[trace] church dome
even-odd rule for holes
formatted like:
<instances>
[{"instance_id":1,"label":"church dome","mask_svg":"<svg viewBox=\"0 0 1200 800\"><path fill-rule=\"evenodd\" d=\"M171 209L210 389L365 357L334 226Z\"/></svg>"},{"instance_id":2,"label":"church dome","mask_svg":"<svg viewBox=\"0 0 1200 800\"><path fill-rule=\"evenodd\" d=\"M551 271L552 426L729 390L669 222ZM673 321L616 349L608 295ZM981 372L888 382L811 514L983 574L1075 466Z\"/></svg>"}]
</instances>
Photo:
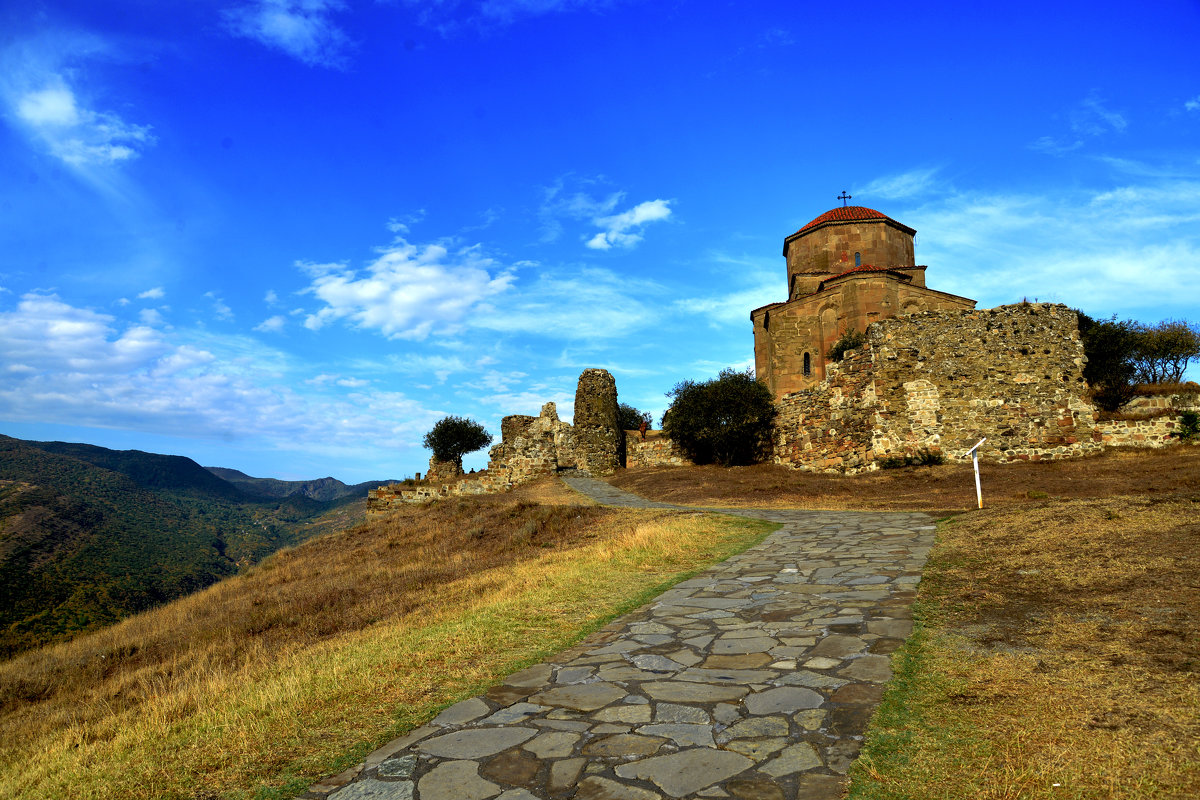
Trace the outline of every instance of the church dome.
<instances>
[{"instance_id":1,"label":"church dome","mask_svg":"<svg viewBox=\"0 0 1200 800\"><path fill-rule=\"evenodd\" d=\"M788 239L829 223L840 223L870 221L880 221L890 223L895 226L906 229L907 228L884 214L868 207L860 206L845 206L832 209L820 215L802 227Z\"/></svg>"}]
</instances>

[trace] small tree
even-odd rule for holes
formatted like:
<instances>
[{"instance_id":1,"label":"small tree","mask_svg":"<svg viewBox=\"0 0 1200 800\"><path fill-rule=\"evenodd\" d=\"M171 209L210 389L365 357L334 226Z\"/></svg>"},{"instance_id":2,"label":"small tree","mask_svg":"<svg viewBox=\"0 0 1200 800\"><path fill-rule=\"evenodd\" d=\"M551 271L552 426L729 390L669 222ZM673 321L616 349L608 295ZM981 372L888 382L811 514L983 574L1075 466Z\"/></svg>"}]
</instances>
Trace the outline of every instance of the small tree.
<instances>
[{"instance_id":1,"label":"small tree","mask_svg":"<svg viewBox=\"0 0 1200 800\"><path fill-rule=\"evenodd\" d=\"M840 361L847 351L863 346L867 341L866 333L853 330L850 330L845 333L835 342L827 353L827 357L832 361Z\"/></svg>"},{"instance_id":2,"label":"small tree","mask_svg":"<svg viewBox=\"0 0 1200 800\"><path fill-rule=\"evenodd\" d=\"M1200 326L1180 320L1167 320L1152 326L1138 326L1134 344L1130 357L1136 381L1143 384L1180 383L1190 361L1200 358Z\"/></svg>"},{"instance_id":3,"label":"small tree","mask_svg":"<svg viewBox=\"0 0 1200 800\"><path fill-rule=\"evenodd\" d=\"M1083 370L1083 376L1090 386L1094 402L1106 411L1114 411L1133 398L1135 371L1131 359L1138 340L1137 324L1130 321L1118 321L1115 315L1108 320L1096 320L1082 312L1078 312L1079 330L1087 359L1087 363Z\"/></svg>"},{"instance_id":4,"label":"small tree","mask_svg":"<svg viewBox=\"0 0 1200 800\"><path fill-rule=\"evenodd\" d=\"M643 412L628 404L624 403L620 403L618 407L618 427L622 430L638 430L642 422L645 422L648 426L652 425L652 415L648 412Z\"/></svg>"},{"instance_id":5,"label":"small tree","mask_svg":"<svg viewBox=\"0 0 1200 800\"><path fill-rule=\"evenodd\" d=\"M685 381L679 383L666 395L673 399L663 419L663 431L668 438L677 443L688 457L698 464L716 462L727 466L749 464L759 460L770 444L776 412L770 390L755 379L752 371L740 372L726 368L720 372L718 378L701 383Z\"/></svg>"},{"instance_id":6,"label":"small tree","mask_svg":"<svg viewBox=\"0 0 1200 800\"><path fill-rule=\"evenodd\" d=\"M437 460L454 463L461 470L462 457L466 454L483 448L492 442L492 437L481 424L468 418L453 416L447 416L436 423L423 439L424 446L431 450Z\"/></svg>"}]
</instances>

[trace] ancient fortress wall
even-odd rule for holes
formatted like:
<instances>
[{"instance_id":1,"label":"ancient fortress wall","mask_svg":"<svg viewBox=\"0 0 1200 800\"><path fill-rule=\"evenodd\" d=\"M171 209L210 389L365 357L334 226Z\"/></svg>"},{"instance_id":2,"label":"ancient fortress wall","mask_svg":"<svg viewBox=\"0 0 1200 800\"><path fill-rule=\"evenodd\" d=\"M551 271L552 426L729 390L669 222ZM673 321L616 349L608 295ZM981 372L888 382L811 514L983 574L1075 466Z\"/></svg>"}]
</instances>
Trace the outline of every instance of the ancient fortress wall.
<instances>
[{"instance_id":1,"label":"ancient fortress wall","mask_svg":"<svg viewBox=\"0 0 1200 800\"><path fill-rule=\"evenodd\" d=\"M683 453L678 444L664 436L661 431L648 431L646 439L641 441L639 431L625 431L626 449L626 468L634 468L668 466L686 466L692 463Z\"/></svg>"},{"instance_id":2,"label":"ancient fortress wall","mask_svg":"<svg viewBox=\"0 0 1200 800\"><path fill-rule=\"evenodd\" d=\"M1085 361L1075 313L1065 306L1052 304L1021 304L986 310L930 311L874 323L868 330L868 343L830 367L826 382L783 397L777 422L776 462L799 468L853 472L876 468L877 459L914 453L926 447L951 460L965 459L967 449L986 436L980 458L997 461L1053 459L1083 455L1101 449L1094 408L1083 398L1086 385L1081 372Z\"/></svg>"},{"instance_id":3,"label":"ancient fortress wall","mask_svg":"<svg viewBox=\"0 0 1200 800\"><path fill-rule=\"evenodd\" d=\"M431 457L429 475L435 479L411 485L395 484L368 491L368 514L383 514L397 504L422 503L445 497L502 492L545 475L555 474L560 468L574 468L591 475L609 475L624 463L624 433L617 426L617 397L615 381L606 370L588 369L581 374L577 387L575 425L559 420L554 402L546 403L538 416L510 415L503 418L501 424L501 441L489 450L489 463L486 471L457 479L446 472L447 465Z\"/></svg>"}]
</instances>

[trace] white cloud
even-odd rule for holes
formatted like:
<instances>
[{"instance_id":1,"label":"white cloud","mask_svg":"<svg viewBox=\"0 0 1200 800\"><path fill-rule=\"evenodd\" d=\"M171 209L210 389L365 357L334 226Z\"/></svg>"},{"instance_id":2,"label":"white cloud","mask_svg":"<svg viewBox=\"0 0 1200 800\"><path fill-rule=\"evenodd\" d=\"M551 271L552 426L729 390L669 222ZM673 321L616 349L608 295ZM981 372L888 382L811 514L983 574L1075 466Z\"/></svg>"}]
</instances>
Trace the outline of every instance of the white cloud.
<instances>
[{"instance_id":1,"label":"white cloud","mask_svg":"<svg viewBox=\"0 0 1200 800\"><path fill-rule=\"evenodd\" d=\"M278 294L273 290L268 290L264 296L264 302L271 306L277 305L279 301Z\"/></svg>"},{"instance_id":2,"label":"white cloud","mask_svg":"<svg viewBox=\"0 0 1200 800\"><path fill-rule=\"evenodd\" d=\"M369 381L352 376L338 376L324 386L306 389L289 357L246 338L204 335L202 346L143 324L124 325L111 316L72 306L55 295L28 293L9 311L0 311L0 372L7 376L0 384L0 420L99 427L225 441L250 440L275 449L346 455L362 448L366 440L388 448L410 447L439 415L400 392L369 389Z\"/></svg>"},{"instance_id":3,"label":"white cloud","mask_svg":"<svg viewBox=\"0 0 1200 800\"><path fill-rule=\"evenodd\" d=\"M96 111L81 107L75 92L67 83L62 74L38 70L31 65L21 65L4 82L4 96L17 119L40 140L50 153L64 162L75 167L112 164L134 158L155 141L149 126L128 123L115 113Z\"/></svg>"},{"instance_id":4,"label":"white cloud","mask_svg":"<svg viewBox=\"0 0 1200 800\"><path fill-rule=\"evenodd\" d=\"M1030 149L1050 155L1061 156L1084 147L1088 140L1104 136L1110 133L1123 134L1128 126L1128 122L1123 115L1107 108L1097 93L1093 92L1066 113L1072 136L1042 136L1029 145Z\"/></svg>"},{"instance_id":5,"label":"white cloud","mask_svg":"<svg viewBox=\"0 0 1200 800\"><path fill-rule=\"evenodd\" d=\"M926 194L934 187L934 180L938 172L937 168L913 169L904 173L877 178L854 193L862 195L863 202L870 203L874 198L889 199L909 198Z\"/></svg>"},{"instance_id":6,"label":"white cloud","mask_svg":"<svg viewBox=\"0 0 1200 800\"><path fill-rule=\"evenodd\" d=\"M922 231L917 246L918 262L929 264L928 282L931 287L975 298L985 307L1019 301L1024 297L1061 302L1100 315L1194 316L1195 299L1200 293L1200 187L1200 181L1163 181L1089 191L1060 189L1043 195L963 194L935 201L898 218Z\"/></svg>"},{"instance_id":7,"label":"white cloud","mask_svg":"<svg viewBox=\"0 0 1200 800\"><path fill-rule=\"evenodd\" d=\"M152 326L160 326L164 324L164 319L161 313L158 309L142 309L139 313L139 318L144 324Z\"/></svg>"},{"instance_id":8,"label":"white cloud","mask_svg":"<svg viewBox=\"0 0 1200 800\"><path fill-rule=\"evenodd\" d=\"M164 297L165 293L163 287L156 287L142 292L136 296L140 299L160 299Z\"/></svg>"},{"instance_id":9,"label":"white cloud","mask_svg":"<svg viewBox=\"0 0 1200 800\"><path fill-rule=\"evenodd\" d=\"M275 333L281 332L284 328L286 323L285 317L279 315L275 315L265 320L261 323L253 328L256 332Z\"/></svg>"},{"instance_id":10,"label":"white cloud","mask_svg":"<svg viewBox=\"0 0 1200 800\"><path fill-rule=\"evenodd\" d=\"M482 310L470 319L471 326L507 333L521 333L567 340L602 341L621 337L647 326L659 318L659 313L643 299L662 294L663 289L652 282L638 280L603 269L586 268L562 272L543 271L532 283L520 286L519 290L496 307Z\"/></svg>"},{"instance_id":11,"label":"white cloud","mask_svg":"<svg viewBox=\"0 0 1200 800\"><path fill-rule=\"evenodd\" d=\"M214 292L206 292L204 296L212 301L214 314L219 320L229 321L233 319L234 315L232 310L222 298Z\"/></svg>"},{"instance_id":12,"label":"white cloud","mask_svg":"<svg viewBox=\"0 0 1200 800\"><path fill-rule=\"evenodd\" d=\"M724 269L728 276L729 289L714 295L703 297L682 298L674 302L674 307L684 314L696 318L707 318L710 326L726 325L731 326L749 326L749 311L770 303L786 300L787 286L783 271L775 261L767 262L753 259L716 256L714 260Z\"/></svg>"},{"instance_id":13,"label":"white cloud","mask_svg":"<svg viewBox=\"0 0 1200 800\"><path fill-rule=\"evenodd\" d=\"M1185 109L1190 112L1200 111L1200 95L1197 95L1196 97L1185 102L1184 105Z\"/></svg>"},{"instance_id":14,"label":"white cloud","mask_svg":"<svg viewBox=\"0 0 1200 800\"><path fill-rule=\"evenodd\" d=\"M478 247L463 248L451 252L442 244L417 246L398 237L362 274L342 264L297 264L312 276L312 282L305 292L312 294L325 305L305 318L304 326L315 331L336 320L345 320L359 328L378 331L390 338L423 339L436 332L457 330L468 316L478 313L487 301L505 292L514 281L514 274L480 253Z\"/></svg>"},{"instance_id":15,"label":"white cloud","mask_svg":"<svg viewBox=\"0 0 1200 800\"><path fill-rule=\"evenodd\" d=\"M286 54L310 66L341 68L346 63L345 51L349 45L349 38L331 19L332 12L344 10L345 4L339 0L255 0L244 5L225 10L224 17L229 30L236 35L252 39Z\"/></svg>"},{"instance_id":16,"label":"white cloud","mask_svg":"<svg viewBox=\"0 0 1200 800\"><path fill-rule=\"evenodd\" d=\"M607 250L615 246L629 248L642 240L641 229L647 224L668 219L671 213L668 200L657 199L652 201L645 201L632 208L618 214L596 218L594 222L604 229L587 241L586 246L593 249Z\"/></svg>"},{"instance_id":17,"label":"white cloud","mask_svg":"<svg viewBox=\"0 0 1200 800\"><path fill-rule=\"evenodd\" d=\"M625 192L612 192L601 198L594 197L587 189L606 182L604 178L584 178L568 175L557 180L552 186L544 187L539 214L542 230L541 241L548 242L558 239L563 231L562 219L584 220L602 229L598 233L585 237L585 245L591 249L608 250L614 247L631 247L642 240L642 230L647 224L668 219L671 215L670 200L657 199L643 202L622 212L615 211L625 197Z\"/></svg>"}]
</instances>

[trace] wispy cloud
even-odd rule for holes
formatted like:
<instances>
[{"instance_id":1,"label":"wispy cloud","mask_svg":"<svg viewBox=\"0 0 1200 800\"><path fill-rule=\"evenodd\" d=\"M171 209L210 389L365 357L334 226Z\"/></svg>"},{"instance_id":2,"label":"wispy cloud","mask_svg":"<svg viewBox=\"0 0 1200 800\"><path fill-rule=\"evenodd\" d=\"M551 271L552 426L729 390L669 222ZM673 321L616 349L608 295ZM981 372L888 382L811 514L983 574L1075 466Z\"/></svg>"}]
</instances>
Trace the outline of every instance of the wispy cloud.
<instances>
[{"instance_id":1,"label":"wispy cloud","mask_svg":"<svg viewBox=\"0 0 1200 800\"><path fill-rule=\"evenodd\" d=\"M203 336L199 346L182 332L168 332L146 324L122 324L115 317L71 305L54 294L27 293L10 310L0 311L0 391L0 418L12 421L80 425L173 435L185 430L188 436L228 441L253 440L271 447L341 455L363 447L363 441L388 442L390 447L411 447L440 415L400 392L372 389L370 380L354 375L337 375L329 384L308 386L288 356L246 337Z\"/></svg>"},{"instance_id":2,"label":"wispy cloud","mask_svg":"<svg viewBox=\"0 0 1200 800\"><path fill-rule=\"evenodd\" d=\"M872 202L872 198L887 199L905 199L920 196L929 192L934 186L938 168L919 168L898 174L879 177L857 190L856 194L861 196L864 202Z\"/></svg>"},{"instance_id":3,"label":"wispy cloud","mask_svg":"<svg viewBox=\"0 0 1200 800\"><path fill-rule=\"evenodd\" d=\"M594 223L604 229L587 241L586 246L592 249L608 250L615 246L625 248L632 247L642 240L642 228L652 222L666 220L671 214L668 200L657 199L643 202L632 208L618 214L595 218Z\"/></svg>"},{"instance_id":4,"label":"wispy cloud","mask_svg":"<svg viewBox=\"0 0 1200 800\"><path fill-rule=\"evenodd\" d=\"M149 126L129 123L113 112L93 110L83 104L63 74L34 59L23 61L17 54L10 54L1 62L9 74L0 82L0 88L13 117L52 155L69 165L79 168L117 163L135 158L156 141Z\"/></svg>"},{"instance_id":5,"label":"wispy cloud","mask_svg":"<svg viewBox=\"0 0 1200 800\"><path fill-rule=\"evenodd\" d=\"M414 245L398 237L363 273L342 264L297 264L313 278L306 290L325 305L305 317L304 325L311 330L318 330L334 321L344 320L359 328L377 331L390 338L423 339L436 331L458 330L468 313L477 312L490 299L506 291L513 284L514 274L481 253L478 247L460 248L452 252L443 244Z\"/></svg>"},{"instance_id":6,"label":"wispy cloud","mask_svg":"<svg viewBox=\"0 0 1200 800\"><path fill-rule=\"evenodd\" d=\"M1083 148L1088 140L1104 136L1111 133L1123 134L1129 125L1124 115L1109 108L1095 91L1071 108L1066 114L1071 134L1048 135L1040 137L1028 146L1033 150L1056 156L1061 156Z\"/></svg>"},{"instance_id":7,"label":"wispy cloud","mask_svg":"<svg viewBox=\"0 0 1200 800\"><path fill-rule=\"evenodd\" d=\"M618 0L433 0L404 0L405 4L417 10L420 23L434 28L444 35L449 35L465 27L486 28L513 23L519 19L580 10L602 10L615 4Z\"/></svg>"},{"instance_id":8,"label":"wispy cloud","mask_svg":"<svg viewBox=\"0 0 1200 800\"><path fill-rule=\"evenodd\" d=\"M1200 95L1197 95L1195 98L1185 101L1184 106L1185 110L1192 112L1200 111Z\"/></svg>"},{"instance_id":9,"label":"wispy cloud","mask_svg":"<svg viewBox=\"0 0 1200 800\"><path fill-rule=\"evenodd\" d=\"M533 282L519 285L514 292L493 306L474 315L470 322L471 326L499 332L527 334L565 340L601 342L628 335L651 324L657 317L657 312L646 300L663 294L663 289L650 282L634 280L608 270L593 268L577 268L569 270L543 270Z\"/></svg>"},{"instance_id":10,"label":"wispy cloud","mask_svg":"<svg viewBox=\"0 0 1200 800\"><path fill-rule=\"evenodd\" d=\"M230 321L235 317L232 308L215 292L210 291L205 293L204 297L211 301L214 314L219 319L225 321Z\"/></svg>"},{"instance_id":11,"label":"wispy cloud","mask_svg":"<svg viewBox=\"0 0 1200 800\"><path fill-rule=\"evenodd\" d=\"M286 324L286 318L280 315L275 315L268 318L252 329L258 332L271 333L277 333L282 331Z\"/></svg>"},{"instance_id":12,"label":"wispy cloud","mask_svg":"<svg viewBox=\"0 0 1200 800\"><path fill-rule=\"evenodd\" d=\"M348 37L332 20L333 13L345 9L345 4L339 0L255 0L243 5L225 10L223 14L227 27L233 34L255 40L311 66L342 68L347 64L346 51L350 44Z\"/></svg>"},{"instance_id":13,"label":"wispy cloud","mask_svg":"<svg viewBox=\"0 0 1200 800\"><path fill-rule=\"evenodd\" d=\"M553 185L543 189L543 198L539 213L542 223L542 242L555 241L563 233L562 219L586 221L602 230L596 233L584 236L585 244L589 249L608 250L614 247L629 248L642 241L642 228L651 223L668 219L671 215L670 200L659 199L645 201L623 211L616 210L625 198L625 192L617 191L598 198L593 196L587 188L605 183L604 178L584 179L566 175Z\"/></svg>"},{"instance_id":14,"label":"wispy cloud","mask_svg":"<svg viewBox=\"0 0 1200 800\"><path fill-rule=\"evenodd\" d=\"M1099 314L1134 315L1150 307L1183 316L1194 315L1192 298L1200 297L1200 226L1200 182L1160 180L1150 183L1119 185L1101 191L1064 190L1043 194L960 194L931 202L898 218L922 231L917 260L930 265L929 286L979 299L982 307L1018 301L1023 297L1060 301Z\"/></svg>"},{"instance_id":15,"label":"wispy cloud","mask_svg":"<svg viewBox=\"0 0 1200 800\"><path fill-rule=\"evenodd\" d=\"M165 295L165 290L161 287L155 287L142 292L136 296L140 299L162 299Z\"/></svg>"}]
</instances>

